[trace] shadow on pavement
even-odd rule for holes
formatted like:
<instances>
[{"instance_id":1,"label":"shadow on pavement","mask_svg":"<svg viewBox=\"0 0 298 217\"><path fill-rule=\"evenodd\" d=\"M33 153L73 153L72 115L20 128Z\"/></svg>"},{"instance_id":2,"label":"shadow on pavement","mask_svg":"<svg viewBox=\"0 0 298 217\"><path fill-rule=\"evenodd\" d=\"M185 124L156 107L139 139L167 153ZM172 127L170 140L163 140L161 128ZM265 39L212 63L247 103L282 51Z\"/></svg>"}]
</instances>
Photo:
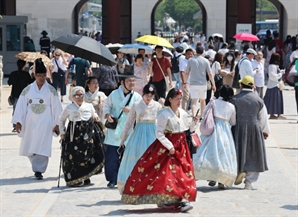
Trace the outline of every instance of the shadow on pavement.
<instances>
[{"instance_id":1,"label":"shadow on pavement","mask_svg":"<svg viewBox=\"0 0 298 217\"><path fill-rule=\"evenodd\" d=\"M279 207L281 208L291 210L298 210L298 205L285 205L283 206Z\"/></svg>"},{"instance_id":2,"label":"shadow on pavement","mask_svg":"<svg viewBox=\"0 0 298 217\"><path fill-rule=\"evenodd\" d=\"M37 180L32 176L30 177L13 178L5 179L0 179L1 186L8 185L20 185L25 184L36 183L52 181L57 180L57 177L47 177L42 180Z\"/></svg>"},{"instance_id":3,"label":"shadow on pavement","mask_svg":"<svg viewBox=\"0 0 298 217\"><path fill-rule=\"evenodd\" d=\"M5 136L15 136L17 134L15 133L2 133L1 135L0 133L0 137Z\"/></svg>"},{"instance_id":4,"label":"shadow on pavement","mask_svg":"<svg viewBox=\"0 0 298 217\"><path fill-rule=\"evenodd\" d=\"M147 209L133 209L129 210L127 209L123 209L115 210L101 216L117 216L122 215L122 216L126 215L137 214L144 214L161 213L181 213L180 209L171 210L156 208L151 208Z\"/></svg>"},{"instance_id":5,"label":"shadow on pavement","mask_svg":"<svg viewBox=\"0 0 298 217\"><path fill-rule=\"evenodd\" d=\"M49 189L31 189L29 190L18 190L13 193L48 193L49 191Z\"/></svg>"},{"instance_id":6,"label":"shadow on pavement","mask_svg":"<svg viewBox=\"0 0 298 217\"><path fill-rule=\"evenodd\" d=\"M218 189L218 187L217 186L211 187L205 186L203 187L197 187L197 191L204 193L209 193L221 191L239 190L243 190L243 187L235 187L222 189Z\"/></svg>"},{"instance_id":7,"label":"shadow on pavement","mask_svg":"<svg viewBox=\"0 0 298 217\"><path fill-rule=\"evenodd\" d=\"M100 201L94 204L82 204L77 206L86 207L100 206L107 205L105 206L109 205L107 206L118 205L125 205L119 200L111 200L113 201L107 200L104 200Z\"/></svg>"}]
</instances>

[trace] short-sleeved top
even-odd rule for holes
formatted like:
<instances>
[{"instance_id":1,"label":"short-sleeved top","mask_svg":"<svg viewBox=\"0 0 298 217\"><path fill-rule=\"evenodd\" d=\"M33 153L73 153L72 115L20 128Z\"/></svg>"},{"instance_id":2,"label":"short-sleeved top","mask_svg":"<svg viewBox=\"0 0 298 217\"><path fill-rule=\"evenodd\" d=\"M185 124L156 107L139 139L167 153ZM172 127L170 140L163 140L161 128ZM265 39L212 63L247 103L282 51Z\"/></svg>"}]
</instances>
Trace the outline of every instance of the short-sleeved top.
<instances>
[{"instance_id":1,"label":"short-sleeved top","mask_svg":"<svg viewBox=\"0 0 298 217\"><path fill-rule=\"evenodd\" d=\"M201 56L196 56L188 60L188 64L186 70L188 72L190 72L190 86L195 85L207 85L206 74L207 73L211 72L211 70L209 62L207 59Z\"/></svg>"},{"instance_id":2,"label":"short-sleeved top","mask_svg":"<svg viewBox=\"0 0 298 217\"><path fill-rule=\"evenodd\" d=\"M83 79L83 74L85 71L85 67L90 68L90 63L86 60L82 58L78 57L74 57L70 62L68 66L68 68L69 70L74 63L76 66L76 82L78 86L86 87L85 86L85 81Z\"/></svg>"},{"instance_id":3,"label":"short-sleeved top","mask_svg":"<svg viewBox=\"0 0 298 217\"><path fill-rule=\"evenodd\" d=\"M167 75L167 69L172 67L170 60L166 57L163 56L162 58L155 58L152 60L153 64L152 68L153 72L153 77L152 81L154 82L158 82L164 79L164 78L163 74ZM161 66L162 70L163 70L163 73L162 73L160 69ZM160 67L157 62L158 59L158 61L160 65Z\"/></svg>"}]
</instances>

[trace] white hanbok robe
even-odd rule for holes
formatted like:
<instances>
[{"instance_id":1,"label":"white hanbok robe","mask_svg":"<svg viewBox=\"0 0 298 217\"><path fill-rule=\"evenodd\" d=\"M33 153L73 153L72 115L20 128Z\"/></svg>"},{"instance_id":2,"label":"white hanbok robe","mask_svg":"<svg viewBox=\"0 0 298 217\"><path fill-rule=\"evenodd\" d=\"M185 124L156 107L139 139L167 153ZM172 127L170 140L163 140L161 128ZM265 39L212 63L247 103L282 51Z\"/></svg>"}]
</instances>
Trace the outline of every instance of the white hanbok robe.
<instances>
[{"instance_id":1,"label":"white hanbok robe","mask_svg":"<svg viewBox=\"0 0 298 217\"><path fill-rule=\"evenodd\" d=\"M59 124L59 116L62 112L62 108L58 94L56 90L49 84L46 81L43 86L39 90L36 81L26 87L22 92L18 100L12 121L15 124L19 122L22 126L21 132L18 135L22 138L21 142L20 151L20 156L33 156L34 154L49 157L51 156L51 152L53 131L54 127Z\"/></svg>"}]
</instances>

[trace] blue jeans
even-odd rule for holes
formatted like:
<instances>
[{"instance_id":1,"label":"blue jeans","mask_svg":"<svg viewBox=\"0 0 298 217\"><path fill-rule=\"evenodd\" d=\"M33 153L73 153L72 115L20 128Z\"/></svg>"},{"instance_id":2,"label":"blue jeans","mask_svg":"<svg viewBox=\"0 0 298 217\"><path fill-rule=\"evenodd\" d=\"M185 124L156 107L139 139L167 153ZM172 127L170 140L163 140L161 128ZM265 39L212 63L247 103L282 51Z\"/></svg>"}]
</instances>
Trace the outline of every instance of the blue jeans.
<instances>
[{"instance_id":1,"label":"blue jeans","mask_svg":"<svg viewBox=\"0 0 298 217\"><path fill-rule=\"evenodd\" d=\"M53 74L52 72L53 80L53 87L57 90L59 86L60 88L60 92L61 90L60 95L62 96L66 95L66 90L65 77L65 73L61 73L55 72Z\"/></svg>"},{"instance_id":2,"label":"blue jeans","mask_svg":"<svg viewBox=\"0 0 298 217\"><path fill-rule=\"evenodd\" d=\"M178 73L172 73L172 75L176 82L175 88L179 89L181 81L181 77L180 72L176 72Z\"/></svg>"}]
</instances>

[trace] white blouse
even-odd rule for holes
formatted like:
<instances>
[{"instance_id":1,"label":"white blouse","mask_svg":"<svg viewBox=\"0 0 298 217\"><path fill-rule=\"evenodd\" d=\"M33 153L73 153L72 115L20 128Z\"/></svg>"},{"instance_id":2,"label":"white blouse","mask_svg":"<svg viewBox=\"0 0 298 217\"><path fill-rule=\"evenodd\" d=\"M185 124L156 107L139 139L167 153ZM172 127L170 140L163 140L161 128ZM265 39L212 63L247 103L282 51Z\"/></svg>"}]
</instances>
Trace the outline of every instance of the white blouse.
<instances>
[{"instance_id":1,"label":"white blouse","mask_svg":"<svg viewBox=\"0 0 298 217\"><path fill-rule=\"evenodd\" d=\"M147 105L144 101L145 100L141 100L135 103L134 103L130 111L120 138L121 138L121 141L125 141L130 133L129 133L133 126L136 120L136 123L141 122L147 122L156 123L158 109L159 111L162 107L159 103L153 100Z\"/></svg>"},{"instance_id":2,"label":"white blouse","mask_svg":"<svg viewBox=\"0 0 298 217\"><path fill-rule=\"evenodd\" d=\"M214 100L214 105L213 109L214 117L217 118L224 120L230 123L232 126L236 124L236 110L234 105L233 104L223 100L222 97L217 98L219 99ZM205 108L204 112L203 113L203 117L205 117L206 113L206 112L210 106L210 102Z\"/></svg>"},{"instance_id":3,"label":"white blouse","mask_svg":"<svg viewBox=\"0 0 298 217\"><path fill-rule=\"evenodd\" d=\"M96 113L92 104L83 102L81 106L79 106L75 103L70 104L66 106L66 107L61 114L59 118L59 128L61 135L64 135L65 133L65 123L68 117L69 121L77 122L80 121L86 121L90 119L91 117L95 118L97 117L98 119L98 115Z\"/></svg>"},{"instance_id":4,"label":"white blouse","mask_svg":"<svg viewBox=\"0 0 298 217\"><path fill-rule=\"evenodd\" d=\"M86 92L84 100L85 102L90 103L92 104L96 112L100 119L100 121L104 122L103 111L103 107L105 99L106 101L107 96L102 92L97 90L93 93L89 92Z\"/></svg>"},{"instance_id":5,"label":"white blouse","mask_svg":"<svg viewBox=\"0 0 298 217\"><path fill-rule=\"evenodd\" d=\"M156 132L156 136L159 141L169 150L173 148L173 144L167 139L164 132L168 131L173 133L184 132L189 129L190 129L191 132L195 131L199 124L195 124L195 122L192 122L192 116L190 115L181 108L179 108L180 117L176 116L172 109L169 107L165 109L158 115L158 116Z\"/></svg>"},{"instance_id":6,"label":"white blouse","mask_svg":"<svg viewBox=\"0 0 298 217\"><path fill-rule=\"evenodd\" d=\"M268 73L269 79L268 78L267 88L270 89L278 86L279 80L282 76L282 73L277 73L279 69L277 65L274 64L270 64L268 69Z\"/></svg>"}]
</instances>

